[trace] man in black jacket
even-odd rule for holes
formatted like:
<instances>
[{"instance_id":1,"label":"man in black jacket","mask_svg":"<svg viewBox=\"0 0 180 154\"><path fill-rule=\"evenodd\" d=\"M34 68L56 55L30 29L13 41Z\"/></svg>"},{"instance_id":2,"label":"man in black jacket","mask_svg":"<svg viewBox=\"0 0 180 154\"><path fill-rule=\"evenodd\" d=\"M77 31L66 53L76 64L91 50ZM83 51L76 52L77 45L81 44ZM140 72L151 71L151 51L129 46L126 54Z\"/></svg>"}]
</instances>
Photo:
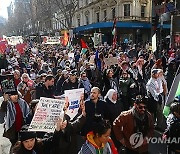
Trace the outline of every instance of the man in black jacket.
<instances>
[{"instance_id":1,"label":"man in black jacket","mask_svg":"<svg viewBox=\"0 0 180 154\"><path fill-rule=\"evenodd\" d=\"M79 82L78 81L77 74L76 70L72 70L69 74L69 78L65 80L63 84L62 85L62 93L63 95L65 90L78 89ZM79 88L81 88L80 86Z\"/></svg>"},{"instance_id":2,"label":"man in black jacket","mask_svg":"<svg viewBox=\"0 0 180 154\"><path fill-rule=\"evenodd\" d=\"M54 98L54 79L53 75L47 75L45 79L45 82L43 83L39 83L36 87L36 99L40 99L40 97Z\"/></svg>"},{"instance_id":3,"label":"man in black jacket","mask_svg":"<svg viewBox=\"0 0 180 154\"><path fill-rule=\"evenodd\" d=\"M109 116L108 111L106 106L106 102L104 102L104 101L100 99L100 89L98 87L94 87L91 89L90 100L87 100L85 103L86 118L86 122L81 132L82 137L83 136L87 136L85 135L90 131L92 131L94 120L95 115L101 115L103 118L108 119L110 118L108 118Z\"/></svg>"}]
</instances>

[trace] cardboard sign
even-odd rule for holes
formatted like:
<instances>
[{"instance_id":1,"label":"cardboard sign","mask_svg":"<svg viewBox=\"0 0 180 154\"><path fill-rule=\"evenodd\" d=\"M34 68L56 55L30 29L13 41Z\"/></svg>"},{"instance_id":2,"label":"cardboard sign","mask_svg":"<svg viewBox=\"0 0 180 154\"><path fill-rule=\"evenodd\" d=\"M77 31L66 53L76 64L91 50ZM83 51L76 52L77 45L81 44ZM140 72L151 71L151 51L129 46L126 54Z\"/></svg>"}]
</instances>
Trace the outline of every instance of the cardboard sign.
<instances>
[{"instance_id":1,"label":"cardboard sign","mask_svg":"<svg viewBox=\"0 0 180 154\"><path fill-rule=\"evenodd\" d=\"M62 115L65 101L64 100L54 99L49 98L41 97L36 109L35 113L29 128L29 131L33 131L50 132L54 132L56 127L56 122L60 117Z\"/></svg>"},{"instance_id":2,"label":"cardboard sign","mask_svg":"<svg viewBox=\"0 0 180 154\"><path fill-rule=\"evenodd\" d=\"M65 91L65 98L69 98L67 100L69 101L69 105L66 113L72 120L77 114L80 106L80 100L83 93L84 95L84 88L79 88L81 89L66 90Z\"/></svg>"},{"instance_id":3,"label":"cardboard sign","mask_svg":"<svg viewBox=\"0 0 180 154\"><path fill-rule=\"evenodd\" d=\"M104 58L105 65L110 67L112 65L118 64L118 62L117 57L112 57L108 58Z\"/></svg>"},{"instance_id":4,"label":"cardboard sign","mask_svg":"<svg viewBox=\"0 0 180 154\"><path fill-rule=\"evenodd\" d=\"M17 92L17 88L16 88L14 80L14 76L11 74L7 74L9 75L2 75L0 76L1 86L3 93L10 94L14 92Z\"/></svg>"}]
</instances>

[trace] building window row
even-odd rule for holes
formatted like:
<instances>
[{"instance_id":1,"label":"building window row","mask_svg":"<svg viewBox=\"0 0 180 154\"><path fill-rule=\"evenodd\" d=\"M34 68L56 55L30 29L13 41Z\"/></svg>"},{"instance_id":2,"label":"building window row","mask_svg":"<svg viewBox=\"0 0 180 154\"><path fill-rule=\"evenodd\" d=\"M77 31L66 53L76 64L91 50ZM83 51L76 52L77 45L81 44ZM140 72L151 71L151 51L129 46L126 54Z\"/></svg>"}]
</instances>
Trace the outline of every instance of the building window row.
<instances>
[{"instance_id":1,"label":"building window row","mask_svg":"<svg viewBox=\"0 0 180 154\"><path fill-rule=\"evenodd\" d=\"M93 24L93 20L95 22L107 21L107 19L109 15L108 13L107 15L107 11L106 9L101 12L102 13L103 13L101 17L101 15L99 9L96 13L95 11L95 15L92 22ZM85 21L82 20L81 22L81 18L79 13L76 19L77 21L77 26L83 26L81 25L85 24L87 25L91 23L90 20L90 13L85 13L84 16ZM125 4L123 4L123 14L124 18L130 18L131 14L132 16L131 9L131 4L129 3ZM140 17L144 18L145 16L146 9L146 5L141 5L141 8ZM116 9L114 6L111 10L111 16L110 20L112 20L116 17L117 17ZM100 18L102 17L102 19Z\"/></svg>"}]
</instances>

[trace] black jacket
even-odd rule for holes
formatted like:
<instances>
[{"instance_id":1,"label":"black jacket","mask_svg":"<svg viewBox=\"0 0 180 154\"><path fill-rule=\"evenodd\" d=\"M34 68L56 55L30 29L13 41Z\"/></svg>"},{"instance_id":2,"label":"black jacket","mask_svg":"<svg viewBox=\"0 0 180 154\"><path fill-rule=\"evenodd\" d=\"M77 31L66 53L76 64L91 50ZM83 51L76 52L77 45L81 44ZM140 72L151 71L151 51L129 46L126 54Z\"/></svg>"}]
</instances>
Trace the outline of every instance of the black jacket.
<instances>
[{"instance_id":1,"label":"black jacket","mask_svg":"<svg viewBox=\"0 0 180 154\"><path fill-rule=\"evenodd\" d=\"M123 112L123 106L122 102L118 101L115 103L115 104L111 102L107 97L106 100L105 99L107 107L109 115L109 119L112 125L114 121L120 114L122 110Z\"/></svg>"},{"instance_id":2,"label":"black jacket","mask_svg":"<svg viewBox=\"0 0 180 154\"><path fill-rule=\"evenodd\" d=\"M45 83L39 83L36 87L36 99L40 99L40 97L53 98L54 98L54 87L52 86L48 88L50 89L47 89L45 85L43 84Z\"/></svg>"},{"instance_id":3,"label":"black jacket","mask_svg":"<svg viewBox=\"0 0 180 154\"><path fill-rule=\"evenodd\" d=\"M106 102L105 102L102 100L97 100L99 101L95 104L92 100L88 100L85 102L86 118L86 122L83 128L82 127L81 135L86 136L86 134L90 131L92 131L94 121L94 117L96 114L98 115L102 114L100 115L105 119L109 119L109 114L107 109Z\"/></svg>"}]
</instances>

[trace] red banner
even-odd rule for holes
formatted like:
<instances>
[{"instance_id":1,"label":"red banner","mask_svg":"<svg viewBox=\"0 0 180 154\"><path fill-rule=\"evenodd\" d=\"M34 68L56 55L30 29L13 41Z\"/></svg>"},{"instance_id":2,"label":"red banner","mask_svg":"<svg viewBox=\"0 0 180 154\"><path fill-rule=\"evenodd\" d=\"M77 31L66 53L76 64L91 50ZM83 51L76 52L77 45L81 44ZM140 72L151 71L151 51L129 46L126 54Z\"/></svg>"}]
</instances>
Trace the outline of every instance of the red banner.
<instances>
[{"instance_id":1,"label":"red banner","mask_svg":"<svg viewBox=\"0 0 180 154\"><path fill-rule=\"evenodd\" d=\"M6 51L7 45L7 41L0 41L0 53L4 53Z\"/></svg>"},{"instance_id":2,"label":"red banner","mask_svg":"<svg viewBox=\"0 0 180 154\"><path fill-rule=\"evenodd\" d=\"M16 48L20 54L24 54L24 51L27 45L26 43L21 43L23 44L18 44L17 43Z\"/></svg>"}]
</instances>

